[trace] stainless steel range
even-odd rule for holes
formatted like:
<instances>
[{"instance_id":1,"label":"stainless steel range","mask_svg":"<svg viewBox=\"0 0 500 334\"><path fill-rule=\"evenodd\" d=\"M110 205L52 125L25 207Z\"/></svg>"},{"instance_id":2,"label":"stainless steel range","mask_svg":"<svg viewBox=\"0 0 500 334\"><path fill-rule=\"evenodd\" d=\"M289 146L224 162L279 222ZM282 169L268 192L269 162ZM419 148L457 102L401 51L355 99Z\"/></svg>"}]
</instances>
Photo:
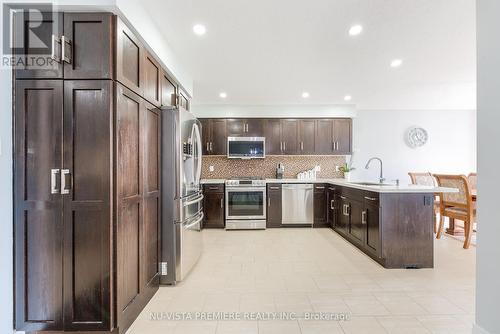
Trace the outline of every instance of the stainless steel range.
<instances>
[{"instance_id":1,"label":"stainless steel range","mask_svg":"<svg viewBox=\"0 0 500 334\"><path fill-rule=\"evenodd\" d=\"M245 229L266 229L266 185L265 180L257 178L249 178L230 179L225 182L226 196L226 230Z\"/></svg>"}]
</instances>

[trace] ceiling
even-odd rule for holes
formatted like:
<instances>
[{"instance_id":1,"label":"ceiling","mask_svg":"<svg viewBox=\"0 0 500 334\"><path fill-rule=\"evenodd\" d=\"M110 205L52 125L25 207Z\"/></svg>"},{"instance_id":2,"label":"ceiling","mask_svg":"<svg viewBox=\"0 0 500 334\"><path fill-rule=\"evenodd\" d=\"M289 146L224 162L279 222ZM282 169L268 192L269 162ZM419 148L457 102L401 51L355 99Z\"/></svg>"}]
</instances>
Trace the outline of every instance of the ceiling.
<instances>
[{"instance_id":1,"label":"ceiling","mask_svg":"<svg viewBox=\"0 0 500 334\"><path fill-rule=\"evenodd\" d=\"M362 109L429 110L476 109L475 0L227 0L141 0L144 6L158 26L174 51L191 73L194 80L194 104L279 105L287 104L328 105L345 104L344 95L352 95L351 103ZM350 37L347 30L354 24L361 24L364 29L360 36ZM193 24L205 24L207 31L203 37L193 34ZM390 67L391 60L396 58L404 60L402 66L395 69ZM218 94L223 91L227 93L227 99L221 99ZM307 99L300 97L305 90L311 94Z\"/></svg>"}]
</instances>

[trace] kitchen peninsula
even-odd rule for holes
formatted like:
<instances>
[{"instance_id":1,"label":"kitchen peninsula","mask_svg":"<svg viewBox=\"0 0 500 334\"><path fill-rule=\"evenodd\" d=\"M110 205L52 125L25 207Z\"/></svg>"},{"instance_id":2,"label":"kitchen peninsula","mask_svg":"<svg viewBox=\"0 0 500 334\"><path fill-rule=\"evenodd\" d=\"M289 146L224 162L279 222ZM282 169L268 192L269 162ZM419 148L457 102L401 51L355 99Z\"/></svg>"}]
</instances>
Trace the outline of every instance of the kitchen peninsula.
<instances>
[{"instance_id":1,"label":"kitchen peninsula","mask_svg":"<svg viewBox=\"0 0 500 334\"><path fill-rule=\"evenodd\" d=\"M455 189L423 186L378 184L366 182L347 182L342 179L323 179L309 180L287 179L265 179L267 201L265 199L267 228L286 227L290 226L281 222L284 205L282 198L282 186L290 184L313 184L313 205L312 209L314 218L311 227L328 227L386 268L433 268L434 264L433 251L434 193L455 192ZM215 188L223 199L224 179L204 179L203 183L206 196L205 206L207 218L214 217L214 206L210 202L210 191ZM217 203L217 207L224 211L223 206ZM223 211L218 217L224 217ZM218 227L224 227L223 221ZM221 199L220 203L228 203Z\"/></svg>"}]
</instances>

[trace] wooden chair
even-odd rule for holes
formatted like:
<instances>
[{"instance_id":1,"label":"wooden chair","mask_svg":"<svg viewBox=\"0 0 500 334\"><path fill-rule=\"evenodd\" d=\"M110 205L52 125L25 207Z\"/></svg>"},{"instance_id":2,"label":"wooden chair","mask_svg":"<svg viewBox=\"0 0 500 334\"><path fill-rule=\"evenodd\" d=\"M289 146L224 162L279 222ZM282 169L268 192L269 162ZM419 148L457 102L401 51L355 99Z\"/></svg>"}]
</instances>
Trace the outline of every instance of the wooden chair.
<instances>
[{"instance_id":1,"label":"wooden chair","mask_svg":"<svg viewBox=\"0 0 500 334\"><path fill-rule=\"evenodd\" d=\"M408 174L410 177L412 184L417 185L432 186L436 186L436 182L434 176L429 172L409 172ZM437 225L437 216L440 211L440 199L438 195L435 195L434 200L434 233L437 233L438 226Z\"/></svg>"},{"instance_id":2,"label":"wooden chair","mask_svg":"<svg viewBox=\"0 0 500 334\"><path fill-rule=\"evenodd\" d=\"M468 180L464 175L434 175L437 181L439 186L444 187L455 188L460 191L457 193L445 193L441 194L440 213L439 229L436 237L438 240L442 236L444 224L444 217L460 220L464 222L464 227L465 239L463 247L465 249L469 249L473 230L473 226L476 219L476 213L474 209Z\"/></svg>"},{"instance_id":3,"label":"wooden chair","mask_svg":"<svg viewBox=\"0 0 500 334\"><path fill-rule=\"evenodd\" d=\"M470 173L467 178L469 183L470 189L473 190L477 190L477 173Z\"/></svg>"}]
</instances>

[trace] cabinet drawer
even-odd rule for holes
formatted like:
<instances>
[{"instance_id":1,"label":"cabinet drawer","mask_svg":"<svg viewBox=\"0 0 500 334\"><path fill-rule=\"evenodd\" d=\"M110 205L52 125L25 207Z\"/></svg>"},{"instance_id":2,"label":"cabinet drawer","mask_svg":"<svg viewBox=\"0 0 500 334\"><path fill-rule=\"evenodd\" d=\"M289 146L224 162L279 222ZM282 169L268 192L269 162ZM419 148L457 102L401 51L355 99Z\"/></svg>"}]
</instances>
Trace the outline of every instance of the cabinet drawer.
<instances>
[{"instance_id":1,"label":"cabinet drawer","mask_svg":"<svg viewBox=\"0 0 500 334\"><path fill-rule=\"evenodd\" d=\"M268 184L267 187L268 192L272 192L281 191L282 189L282 184Z\"/></svg>"},{"instance_id":2,"label":"cabinet drawer","mask_svg":"<svg viewBox=\"0 0 500 334\"><path fill-rule=\"evenodd\" d=\"M224 192L224 184L204 184L203 187L203 191L207 193L213 193Z\"/></svg>"},{"instance_id":3,"label":"cabinet drawer","mask_svg":"<svg viewBox=\"0 0 500 334\"><path fill-rule=\"evenodd\" d=\"M327 187L327 185L325 184L314 184L314 191L317 192L322 192L326 191Z\"/></svg>"},{"instance_id":4,"label":"cabinet drawer","mask_svg":"<svg viewBox=\"0 0 500 334\"><path fill-rule=\"evenodd\" d=\"M366 191L363 194L363 198L366 204L374 205L378 205L379 203L379 193Z\"/></svg>"}]
</instances>

